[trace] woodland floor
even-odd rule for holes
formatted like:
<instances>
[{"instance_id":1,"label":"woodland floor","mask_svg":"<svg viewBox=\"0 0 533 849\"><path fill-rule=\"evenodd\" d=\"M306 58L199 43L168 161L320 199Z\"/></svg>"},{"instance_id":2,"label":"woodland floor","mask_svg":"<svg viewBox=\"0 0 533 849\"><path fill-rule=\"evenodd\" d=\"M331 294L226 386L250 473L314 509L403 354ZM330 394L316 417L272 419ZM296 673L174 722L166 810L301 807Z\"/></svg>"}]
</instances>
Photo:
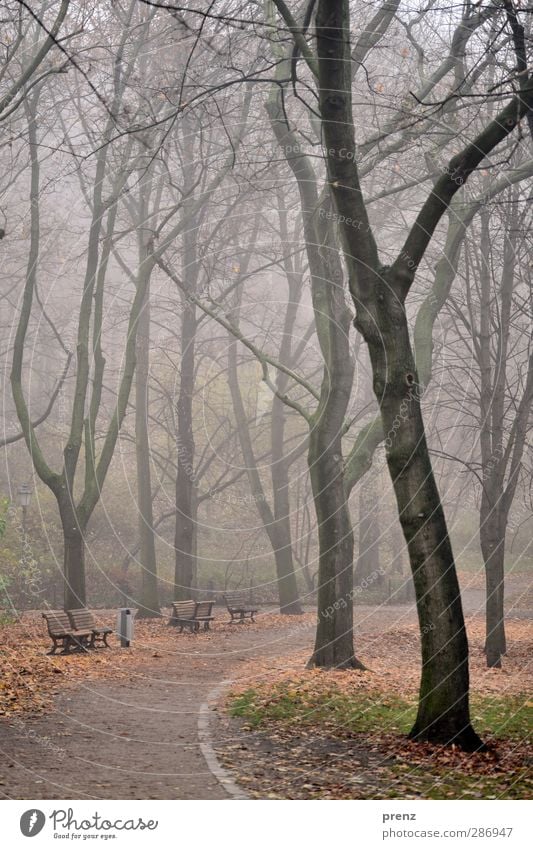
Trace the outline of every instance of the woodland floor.
<instances>
[{"instance_id":1,"label":"woodland floor","mask_svg":"<svg viewBox=\"0 0 533 849\"><path fill-rule=\"evenodd\" d=\"M198 739L198 709L220 681L232 681L223 703L213 707L211 726L219 758L249 796L259 798L470 798L480 796L522 798L532 794L527 774L531 764L525 729L532 645L531 610L515 607L508 625L509 651L502 670L486 670L483 665L481 616L471 615L468 620L476 726L493 745L488 754L466 758L459 753L406 744L404 731L410 721L418 680L418 643L415 612L410 606L359 606L355 608L357 651L368 672L328 673L302 670L314 637L314 614L286 618L265 610L255 625L229 626L221 610L210 634L179 634L162 621L136 623L136 638L131 650L114 647L84 655L46 657L48 642L39 616L25 613L20 623L0 626L0 795L7 798L225 799L228 793L206 766ZM477 611L477 599L466 596L465 610Z\"/></svg>"}]
</instances>

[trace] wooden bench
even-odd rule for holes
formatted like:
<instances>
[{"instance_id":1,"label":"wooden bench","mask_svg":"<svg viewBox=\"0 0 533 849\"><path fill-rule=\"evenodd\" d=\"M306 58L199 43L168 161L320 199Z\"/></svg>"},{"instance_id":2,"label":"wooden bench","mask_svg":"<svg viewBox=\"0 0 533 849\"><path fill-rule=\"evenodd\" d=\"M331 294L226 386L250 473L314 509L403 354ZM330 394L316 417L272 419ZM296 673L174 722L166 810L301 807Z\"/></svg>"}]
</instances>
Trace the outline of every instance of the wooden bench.
<instances>
[{"instance_id":1,"label":"wooden bench","mask_svg":"<svg viewBox=\"0 0 533 849\"><path fill-rule=\"evenodd\" d=\"M212 612L215 602L213 601L202 601L196 603L196 607L194 617L198 624L197 630L199 629L201 624L203 624L204 631L208 631L210 627L210 624L214 619Z\"/></svg>"},{"instance_id":2,"label":"wooden bench","mask_svg":"<svg viewBox=\"0 0 533 849\"><path fill-rule=\"evenodd\" d=\"M88 628L73 628L68 615L63 611L44 613L42 615L47 624L48 633L53 643L52 649L47 654L54 655L58 648L62 648L62 654L66 654L72 651L87 651L92 642L92 630Z\"/></svg>"},{"instance_id":3,"label":"wooden bench","mask_svg":"<svg viewBox=\"0 0 533 849\"><path fill-rule=\"evenodd\" d=\"M203 623L204 630L209 630L210 624L213 620L212 609L214 605L214 601L208 601L196 602L193 600L187 600L172 603L172 614L168 624L179 627L181 633L186 626L192 632L197 632Z\"/></svg>"},{"instance_id":4,"label":"wooden bench","mask_svg":"<svg viewBox=\"0 0 533 849\"><path fill-rule=\"evenodd\" d=\"M71 625L74 630L90 630L92 636L91 639L90 647L94 647L97 640L102 642L102 646L109 647L107 640L108 635L113 633L113 628L100 626L96 621L92 612L85 608L68 610L67 612Z\"/></svg>"},{"instance_id":5,"label":"wooden bench","mask_svg":"<svg viewBox=\"0 0 533 849\"><path fill-rule=\"evenodd\" d=\"M253 623L254 621L254 615L258 612L258 608L255 608L247 602L245 593L233 592L226 592L223 596L227 609L231 616L231 622L235 622L236 618L241 625L248 616Z\"/></svg>"},{"instance_id":6,"label":"wooden bench","mask_svg":"<svg viewBox=\"0 0 533 849\"><path fill-rule=\"evenodd\" d=\"M172 614L168 624L175 626L180 628L180 632L182 632L184 627L189 627L191 631L196 630L196 622L194 616L196 609L196 602L193 600L188 600L184 601L179 601L172 603Z\"/></svg>"}]
</instances>

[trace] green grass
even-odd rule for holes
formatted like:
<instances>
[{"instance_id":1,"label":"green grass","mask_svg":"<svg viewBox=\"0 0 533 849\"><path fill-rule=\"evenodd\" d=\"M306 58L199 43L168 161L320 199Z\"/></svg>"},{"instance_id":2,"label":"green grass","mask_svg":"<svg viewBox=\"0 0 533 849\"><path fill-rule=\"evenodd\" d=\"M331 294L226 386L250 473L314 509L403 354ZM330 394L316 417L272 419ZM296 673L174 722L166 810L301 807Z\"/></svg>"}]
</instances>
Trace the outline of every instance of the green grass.
<instances>
[{"instance_id":1,"label":"green grass","mask_svg":"<svg viewBox=\"0 0 533 849\"><path fill-rule=\"evenodd\" d=\"M298 688L298 684L281 682L267 692L250 689L230 699L229 711L232 716L244 719L248 727L276 734L278 730L319 730L322 736L328 734L340 738L347 734L373 734L375 742L384 732L405 736L412 725L417 710L414 703L393 695L361 691L345 694L333 688ZM382 778L381 798L408 798L417 797L431 799L456 798L527 798L532 791L528 769L519 763L510 770L480 771L464 768L468 761L448 765L428 758L424 763L414 762L408 754L402 755L387 766ZM526 696L493 697L475 695L472 700L472 715L474 724L481 736L501 739L510 751L520 741L522 752L533 731L533 712Z\"/></svg>"},{"instance_id":2,"label":"green grass","mask_svg":"<svg viewBox=\"0 0 533 849\"><path fill-rule=\"evenodd\" d=\"M253 689L249 689L233 698L230 704L230 712L232 716L245 718L252 729L277 721L310 725L327 723L351 732L367 732L385 730L403 734L407 733L415 718L416 707L413 703L392 695L378 695L362 691L356 695L348 695L332 690L326 692L298 690L285 683L280 683L266 696ZM499 737L521 739L533 734L533 711L526 695L503 697L488 696L472 698L472 712L473 723L481 734L489 734Z\"/></svg>"},{"instance_id":3,"label":"green grass","mask_svg":"<svg viewBox=\"0 0 533 849\"><path fill-rule=\"evenodd\" d=\"M283 684L277 686L267 699L251 688L235 698L230 705L230 715L245 718L252 728L260 727L273 721L311 725L328 723L351 733L372 731L385 728L400 733L406 733L414 720L415 706L395 696L378 697L374 694L360 694L356 700L342 693L331 691L325 694L305 691L298 691Z\"/></svg>"},{"instance_id":4,"label":"green grass","mask_svg":"<svg viewBox=\"0 0 533 849\"><path fill-rule=\"evenodd\" d=\"M472 721L477 730L482 736L489 734L503 738L523 740L533 735L533 718L532 701L524 694L503 698L489 696L481 697L474 695L471 701L471 711Z\"/></svg>"}]
</instances>

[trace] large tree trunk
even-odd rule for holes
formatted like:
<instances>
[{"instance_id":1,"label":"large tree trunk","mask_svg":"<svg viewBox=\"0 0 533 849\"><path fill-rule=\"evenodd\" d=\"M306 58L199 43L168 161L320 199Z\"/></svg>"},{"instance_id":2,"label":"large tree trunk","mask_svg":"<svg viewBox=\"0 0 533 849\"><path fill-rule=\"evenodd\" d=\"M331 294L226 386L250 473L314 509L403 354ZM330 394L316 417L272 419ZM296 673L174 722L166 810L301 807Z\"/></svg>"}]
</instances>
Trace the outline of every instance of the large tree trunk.
<instances>
[{"instance_id":1,"label":"large tree trunk","mask_svg":"<svg viewBox=\"0 0 533 849\"><path fill-rule=\"evenodd\" d=\"M357 323L368 344L374 377L374 388L382 416L388 465L397 501L400 520L408 548L415 589L422 648L422 670L418 714L410 736L415 739L447 744L454 743L468 750L478 749L482 744L470 723L469 694L468 644L454 559L445 519L428 452L420 403L420 389L410 342L405 310L394 294L394 286L385 278L378 285L376 312L370 322L360 318Z\"/></svg>"},{"instance_id":2,"label":"large tree trunk","mask_svg":"<svg viewBox=\"0 0 533 849\"><path fill-rule=\"evenodd\" d=\"M485 567L486 585L486 635L485 650L488 667L501 668L501 657L506 654L506 641L504 613L504 575L506 520L503 509L494 508L490 511L485 503L482 507L480 515L480 544Z\"/></svg>"},{"instance_id":3,"label":"large tree trunk","mask_svg":"<svg viewBox=\"0 0 533 849\"><path fill-rule=\"evenodd\" d=\"M326 359L319 404L311 426L308 459L318 526L319 554L318 621L314 651L308 666L340 668L364 668L355 656L353 642L353 531L346 493L342 449L342 436L353 382L353 363L350 353L349 340L350 314L344 299L342 270L337 255L331 256L325 264L329 286L313 292L315 313L323 320L323 343Z\"/></svg>"},{"instance_id":4,"label":"large tree trunk","mask_svg":"<svg viewBox=\"0 0 533 849\"><path fill-rule=\"evenodd\" d=\"M353 642L353 537L352 526L344 489L343 462L338 431L331 433L325 413L330 411L330 407L317 422L311 432L308 459L318 526L319 552L318 621L314 651L308 665L329 668L364 668L355 656Z\"/></svg>"},{"instance_id":5,"label":"large tree trunk","mask_svg":"<svg viewBox=\"0 0 533 849\"><path fill-rule=\"evenodd\" d=\"M153 525L153 514L149 436L148 427L149 392L148 379L149 371L150 313L150 296L148 286L146 293L137 328L136 347L136 450L138 502L139 552L141 571L141 592L138 615L141 619L160 616L155 540ZM141 267L144 260L141 254Z\"/></svg>"},{"instance_id":6,"label":"large tree trunk","mask_svg":"<svg viewBox=\"0 0 533 849\"><path fill-rule=\"evenodd\" d=\"M471 750L483 745L470 724L469 697L468 645L453 555L441 503L429 457L419 399L420 392L404 304L421 256L441 215L459 186L446 173L420 213L396 262L391 268L381 265L359 179L351 98L350 6L347 0L319 0L316 22L320 108L329 181L335 201L349 274L349 285L357 315L355 323L367 343L371 359L374 389L380 408L387 451L387 461L396 496L401 524L408 548L415 586L422 647L422 672L418 714L410 737L442 743L454 743ZM475 168L483 155L475 148L464 167ZM499 125L494 124L494 143L497 143Z\"/></svg>"},{"instance_id":7,"label":"large tree trunk","mask_svg":"<svg viewBox=\"0 0 533 849\"><path fill-rule=\"evenodd\" d=\"M85 527L81 526L69 500L65 498L65 502L58 502L62 526L64 555L63 560L64 588L64 610L84 608L86 605L85 566Z\"/></svg>"}]
</instances>

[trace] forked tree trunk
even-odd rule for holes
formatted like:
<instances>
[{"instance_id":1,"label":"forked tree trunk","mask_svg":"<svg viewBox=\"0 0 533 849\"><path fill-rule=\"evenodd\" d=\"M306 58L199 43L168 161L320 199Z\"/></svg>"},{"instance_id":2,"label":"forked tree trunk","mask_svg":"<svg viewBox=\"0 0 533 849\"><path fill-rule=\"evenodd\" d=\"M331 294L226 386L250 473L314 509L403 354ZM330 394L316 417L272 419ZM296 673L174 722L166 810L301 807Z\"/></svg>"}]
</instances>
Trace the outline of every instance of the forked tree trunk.
<instances>
[{"instance_id":1,"label":"forked tree trunk","mask_svg":"<svg viewBox=\"0 0 533 849\"><path fill-rule=\"evenodd\" d=\"M345 0L319 0L316 21L320 110L330 185L336 205L349 273L349 285L357 315L355 323L366 341L371 359L374 389L380 408L389 469L395 492L402 529L407 543L415 587L422 646L422 671L418 714L410 736L416 739L456 744L470 750L483 746L470 723L469 698L468 645L453 554L427 447L419 397L418 379L410 342L405 300L427 242L459 185L454 166L441 177L419 215L394 266L382 266L364 202L358 170L352 104L352 66L350 36L350 4ZM457 161L462 184L483 157L484 148L477 144L467 149L468 156ZM508 132L498 120L489 126L488 137L493 147Z\"/></svg>"},{"instance_id":2,"label":"forked tree trunk","mask_svg":"<svg viewBox=\"0 0 533 849\"><path fill-rule=\"evenodd\" d=\"M470 723L469 698L468 644L454 559L443 510L428 451L420 403L420 388L410 341L405 310L394 295L395 287L388 281L384 269L384 279L377 284L377 308L371 322L359 317L357 324L368 344L372 364L375 392L382 416L388 465L396 497L401 525L408 548L415 589L422 647L422 669L418 714L410 736L415 739L447 744L454 743L467 750L478 749L482 744Z\"/></svg>"}]
</instances>

